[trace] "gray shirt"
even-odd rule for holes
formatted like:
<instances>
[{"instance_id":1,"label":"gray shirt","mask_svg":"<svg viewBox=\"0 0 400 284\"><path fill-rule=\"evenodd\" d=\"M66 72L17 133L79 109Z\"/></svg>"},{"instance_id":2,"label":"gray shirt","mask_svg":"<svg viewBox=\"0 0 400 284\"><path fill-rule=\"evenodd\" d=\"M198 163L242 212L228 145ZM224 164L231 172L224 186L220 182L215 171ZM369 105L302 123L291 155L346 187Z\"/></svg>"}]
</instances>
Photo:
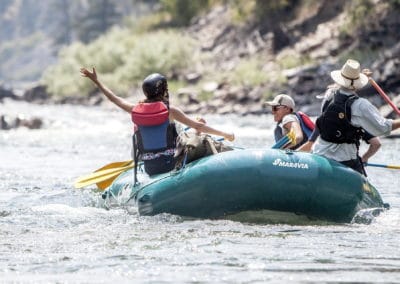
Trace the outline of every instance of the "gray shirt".
<instances>
[{"instance_id":1,"label":"gray shirt","mask_svg":"<svg viewBox=\"0 0 400 284\"><path fill-rule=\"evenodd\" d=\"M392 129L392 120L384 118L379 112L376 107L372 105L369 101L363 98L359 98L352 103L351 110L351 123L353 126L362 128L374 136L389 135ZM337 144L325 141L319 136L312 149L313 153L317 154L339 161L345 161L357 158L357 148L355 144L351 144L345 143L341 144ZM325 96L323 104L327 100L329 100L333 97L334 93L331 89ZM352 93L341 90L341 93L351 96L354 93Z\"/></svg>"},{"instance_id":2,"label":"gray shirt","mask_svg":"<svg viewBox=\"0 0 400 284\"><path fill-rule=\"evenodd\" d=\"M288 130L283 127L285 125L288 123L292 122L296 122L300 124L300 122L295 114L291 113L286 115L285 115L282 120L279 124L279 128L280 126L282 130L282 134L285 135L288 133Z\"/></svg>"}]
</instances>

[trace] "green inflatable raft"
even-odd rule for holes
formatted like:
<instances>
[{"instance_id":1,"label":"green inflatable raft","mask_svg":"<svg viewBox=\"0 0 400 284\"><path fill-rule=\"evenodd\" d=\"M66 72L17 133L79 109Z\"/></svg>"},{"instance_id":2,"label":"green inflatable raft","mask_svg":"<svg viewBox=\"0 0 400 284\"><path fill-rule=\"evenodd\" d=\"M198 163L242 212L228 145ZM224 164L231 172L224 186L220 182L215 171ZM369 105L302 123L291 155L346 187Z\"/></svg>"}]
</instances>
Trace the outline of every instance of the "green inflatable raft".
<instances>
[{"instance_id":1,"label":"green inflatable raft","mask_svg":"<svg viewBox=\"0 0 400 284\"><path fill-rule=\"evenodd\" d=\"M203 158L187 164L184 168L164 174L145 178L141 177L137 186L133 186L133 170L126 171L118 177L102 196L108 204L113 202L137 205L140 215L153 215L165 213L197 218L221 218L247 211L254 211L265 210L294 213L316 219L337 222L350 222L359 210L374 208L384 208L384 204L379 193L374 186L370 184L366 178L351 169L336 162L317 155L307 153L270 149L247 149L225 152Z\"/></svg>"}]
</instances>

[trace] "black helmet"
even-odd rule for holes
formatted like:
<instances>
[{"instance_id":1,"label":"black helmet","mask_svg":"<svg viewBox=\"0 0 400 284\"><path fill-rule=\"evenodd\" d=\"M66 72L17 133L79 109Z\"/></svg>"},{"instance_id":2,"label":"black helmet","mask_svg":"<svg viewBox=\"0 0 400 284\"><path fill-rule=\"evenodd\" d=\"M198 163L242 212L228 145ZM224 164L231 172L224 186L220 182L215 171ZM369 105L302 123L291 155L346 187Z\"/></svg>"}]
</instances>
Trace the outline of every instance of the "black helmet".
<instances>
[{"instance_id":1,"label":"black helmet","mask_svg":"<svg viewBox=\"0 0 400 284\"><path fill-rule=\"evenodd\" d=\"M162 75L157 73L152 73L154 74L151 74L145 78L142 84L142 87L143 91L147 98L153 98L162 97L167 89L167 82L166 78Z\"/></svg>"}]
</instances>

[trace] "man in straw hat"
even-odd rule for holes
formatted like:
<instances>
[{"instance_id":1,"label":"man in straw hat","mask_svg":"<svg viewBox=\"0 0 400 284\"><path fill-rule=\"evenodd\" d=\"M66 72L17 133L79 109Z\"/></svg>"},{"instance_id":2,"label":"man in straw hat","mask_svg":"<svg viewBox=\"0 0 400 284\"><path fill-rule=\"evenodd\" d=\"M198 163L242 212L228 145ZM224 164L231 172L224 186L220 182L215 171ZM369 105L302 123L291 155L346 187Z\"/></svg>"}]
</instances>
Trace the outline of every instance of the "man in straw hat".
<instances>
[{"instance_id":1,"label":"man in straw hat","mask_svg":"<svg viewBox=\"0 0 400 284\"><path fill-rule=\"evenodd\" d=\"M358 97L356 90L360 89L367 85L368 79L366 74L370 74L369 70L360 71L360 65L358 61L349 58L340 70L331 71L331 77L336 84L336 87L330 88L325 96L322 105L322 113L315 122L320 135L313 146L312 152L337 161L352 168L360 173L365 174L363 163L358 153L361 138L368 132L373 136L377 136L388 135L393 130L400 128L400 119L394 120L384 118L375 107L366 99Z\"/></svg>"}]
</instances>

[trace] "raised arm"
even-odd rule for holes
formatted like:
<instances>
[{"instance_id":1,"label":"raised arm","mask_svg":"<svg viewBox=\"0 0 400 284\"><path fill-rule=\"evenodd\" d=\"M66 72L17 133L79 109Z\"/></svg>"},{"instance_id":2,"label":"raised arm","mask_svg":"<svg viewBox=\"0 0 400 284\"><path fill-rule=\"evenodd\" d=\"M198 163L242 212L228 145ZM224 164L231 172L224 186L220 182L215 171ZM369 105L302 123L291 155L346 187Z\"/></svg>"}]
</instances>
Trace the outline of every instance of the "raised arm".
<instances>
[{"instance_id":1,"label":"raised arm","mask_svg":"<svg viewBox=\"0 0 400 284\"><path fill-rule=\"evenodd\" d=\"M215 135L224 137L225 139L229 141L233 141L235 137L233 133L229 133L222 131L216 129L206 125L204 122L194 120L189 117L182 111L178 108L171 106L170 107L171 119L173 119L194 129L199 132L202 132Z\"/></svg>"},{"instance_id":2,"label":"raised arm","mask_svg":"<svg viewBox=\"0 0 400 284\"><path fill-rule=\"evenodd\" d=\"M129 113L131 113L132 109L135 105L120 97L115 94L106 86L101 82L98 80L95 68L94 67L92 72L91 72L85 68L81 68L80 71L83 77L86 77L90 79L102 92L109 100L122 109Z\"/></svg>"}]
</instances>

